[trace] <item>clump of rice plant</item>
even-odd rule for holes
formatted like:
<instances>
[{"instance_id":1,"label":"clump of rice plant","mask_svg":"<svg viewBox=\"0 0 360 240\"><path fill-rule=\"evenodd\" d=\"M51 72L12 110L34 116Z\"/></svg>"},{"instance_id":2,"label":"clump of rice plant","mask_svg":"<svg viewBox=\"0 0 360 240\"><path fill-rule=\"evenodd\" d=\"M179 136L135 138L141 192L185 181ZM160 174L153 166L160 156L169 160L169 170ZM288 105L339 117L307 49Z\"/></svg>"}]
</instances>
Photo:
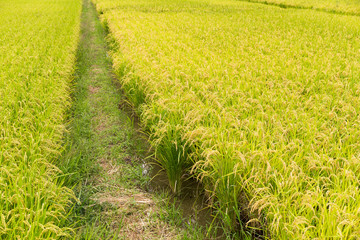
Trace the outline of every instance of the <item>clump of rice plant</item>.
<instances>
[{"instance_id":1,"label":"clump of rice plant","mask_svg":"<svg viewBox=\"0 0 360 240\"><path fill-rule=\"evenodd\" d=\"M181 188L184 176L191 166L189 156L189 149L181 138L181 135L177 131L176 127L168 126L163 126L165 131L157 138L155 138L159 133L159 132L156 133L153 143L156 150L156 159L158 159L160 165L165 171L168 177L170 187L175 195L181 193Z\"/></svg>"}]
</instances>

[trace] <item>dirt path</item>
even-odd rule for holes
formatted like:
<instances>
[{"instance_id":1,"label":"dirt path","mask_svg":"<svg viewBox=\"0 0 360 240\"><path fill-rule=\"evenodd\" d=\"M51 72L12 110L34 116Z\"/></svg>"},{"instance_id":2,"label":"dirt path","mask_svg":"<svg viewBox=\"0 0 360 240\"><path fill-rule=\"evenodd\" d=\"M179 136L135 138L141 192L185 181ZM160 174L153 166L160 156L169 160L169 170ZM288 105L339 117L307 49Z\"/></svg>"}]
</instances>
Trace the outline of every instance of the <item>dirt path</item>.
<instances>
[{"instance_id":1,"label":"dirt path","mask_svg":"<svg viewBox=\"0 0 360 240\"><path fill-rule=\"evenodd\" d=\"M107 54L106 35L90 0L84 0L82 17L81 36L78 54L78 68L76 75L73 97L74 103L71 112L68 137L69 146L64 155L64 162L61 168L66 176L64 180L68 186L75 186L74 190L80 201L75 206L69 218L68 224L76 228L75 239L201 239L198 232L191 226L186 227L182 220L180 212L167 202L166 197L148 193L143 190L149 181L149 177L143 174L143 159L149 149L146 142L140 136L134 128L133 120L123 111L119 109L119 104L125 100L112 73L111 62Z\"/></svg>"}]
</instances>

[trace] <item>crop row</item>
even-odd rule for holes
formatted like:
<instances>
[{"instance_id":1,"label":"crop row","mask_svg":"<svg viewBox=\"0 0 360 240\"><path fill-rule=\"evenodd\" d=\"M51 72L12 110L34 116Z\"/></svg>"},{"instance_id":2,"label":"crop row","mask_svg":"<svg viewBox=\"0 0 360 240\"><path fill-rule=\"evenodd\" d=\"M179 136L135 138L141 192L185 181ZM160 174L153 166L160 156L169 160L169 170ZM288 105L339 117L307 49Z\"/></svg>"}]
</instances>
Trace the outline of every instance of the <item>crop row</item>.
<instances>
[{"instance_id":1,"label":"crop row","mask_svg":"<svg viewBox=\"0 0 360 240\"><path fill-rule=\"evenodd\" d=\"M296 8L311 9L324 11L328 12L346 14L351 15L355 15L360 16L360 2L357 0L314 0L316 1L310 0L241 0L246 1L257 3L262 3L271 5L275 5L284 8Z\"/></svg>"},{"instance_id":2,"label":"crop row","mask_svg":"<svg viewBox=\"0 0 360 240\"><path fill-rule=\"evenodd\" d=\"M62 225L68 204L73 195L72 190L65 188L57 179L60 171L53 164L59 156L63 139L65 115L69 105L71 78L74 69L75 57L79 34L81 0L38 0L26 1L16 0L8 1L0 0L0 154L0 239L54 239L69 234L69 229Z\"/></svg>"},{"instance_id":3,"label":"crop row","mask_svg":"<svg viewBox=\"0 0 360 240\"><path fill-rule=\"evenodd\" d=\"M176 192L181 190L181 179L185 172L190 172L203 182L217 215L221 217L227 229L235 230L247 214L247 227L262 228L264 234L275 239L327 239L332 238L351 239L360 235L360 197L359 193L360 149L360 82L360 22L358 17L333 14L312 10L284 9L273 6L228 0L190 1L158 0L94 0L103 21L114 40L111 54L115 68L129 98L141 113L142 123L150 135L159 160L167 172L172 189Z\"/></svg>"}]
</instances>

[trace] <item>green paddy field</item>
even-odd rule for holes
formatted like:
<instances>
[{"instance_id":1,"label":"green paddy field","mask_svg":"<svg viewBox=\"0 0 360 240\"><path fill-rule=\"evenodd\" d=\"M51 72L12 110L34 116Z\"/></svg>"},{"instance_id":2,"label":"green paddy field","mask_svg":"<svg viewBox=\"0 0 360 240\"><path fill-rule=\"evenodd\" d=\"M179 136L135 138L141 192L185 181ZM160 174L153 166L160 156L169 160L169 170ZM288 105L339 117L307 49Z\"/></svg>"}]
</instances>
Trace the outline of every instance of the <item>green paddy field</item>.
<instances>
[{"instance_id":1,"label":"green paddy field","mask_svg":"<svg viewBox=\"0 0 360 240\"><path fill-rule=\"evenodd\" d=\"M172 196L180 196L184 190L183 181L189 178L196 179L202 187L215 222L219 222L225 239L360 239L360 229L360 0L248 0L92 0L107 37L107 56L126 100L138 117L141 128L148 138L156 159L166 173ZM16 0L0 1L0 239L59 239L74 238L76 229L69 219L79 196L75 187L68 184L67 173L61 163L68 144L65 136L75 90L73 80L78 65L80 30L81 0Z\"/></svg>"}]
</instances>

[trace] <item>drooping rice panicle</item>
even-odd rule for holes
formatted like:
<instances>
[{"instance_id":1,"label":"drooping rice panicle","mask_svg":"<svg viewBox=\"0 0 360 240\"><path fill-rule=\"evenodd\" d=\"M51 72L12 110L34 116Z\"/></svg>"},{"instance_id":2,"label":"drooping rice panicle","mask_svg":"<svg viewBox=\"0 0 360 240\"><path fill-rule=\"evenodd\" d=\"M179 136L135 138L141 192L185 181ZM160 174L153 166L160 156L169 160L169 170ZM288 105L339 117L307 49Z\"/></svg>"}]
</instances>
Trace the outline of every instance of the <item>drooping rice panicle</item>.
<instances>
[{"instance_id":1,"label":"drooping rice panicle","mask_svg":"<svg viewBox=\"0 0 360 240\"><path fill-rule=\"evenodd\" d=\"M59 171L53 163L59 155L61 149L64 129L65 113L69 105L71 78L74 69L76 48L78 43L81 5L81 0L38 0L26 1L14 0L10 1L0 0L0 154L0 239L55 239L69 234L70 229L62 225L70 199L74 197L72 191L64 187L57 179Z\"/></svg>"},{"instance_id":2,"label":"drooping rice panicle","mask_svg":"<svg viewBox=\"0 0 360 240\"><path fill-rule=\"evenodd\" d=\"M103 21L109 30L113 45L111 56L126 93L141 113L142 122L150 135L160 160L168 174L171 187L178 192L177 183L181 181L181 172L190 171L202 181L213 200L213 205L229 229L235 229L245 212L250 216L249 227L265 227L265 233L274 239L354 239L360 235L360 196L359 192L360 150L359 138L360 134L360 83L360 24L359 17L304 9L286 8L229 0L188 1L172 0L94 0Z\"/></svg>"}]
</instances>

